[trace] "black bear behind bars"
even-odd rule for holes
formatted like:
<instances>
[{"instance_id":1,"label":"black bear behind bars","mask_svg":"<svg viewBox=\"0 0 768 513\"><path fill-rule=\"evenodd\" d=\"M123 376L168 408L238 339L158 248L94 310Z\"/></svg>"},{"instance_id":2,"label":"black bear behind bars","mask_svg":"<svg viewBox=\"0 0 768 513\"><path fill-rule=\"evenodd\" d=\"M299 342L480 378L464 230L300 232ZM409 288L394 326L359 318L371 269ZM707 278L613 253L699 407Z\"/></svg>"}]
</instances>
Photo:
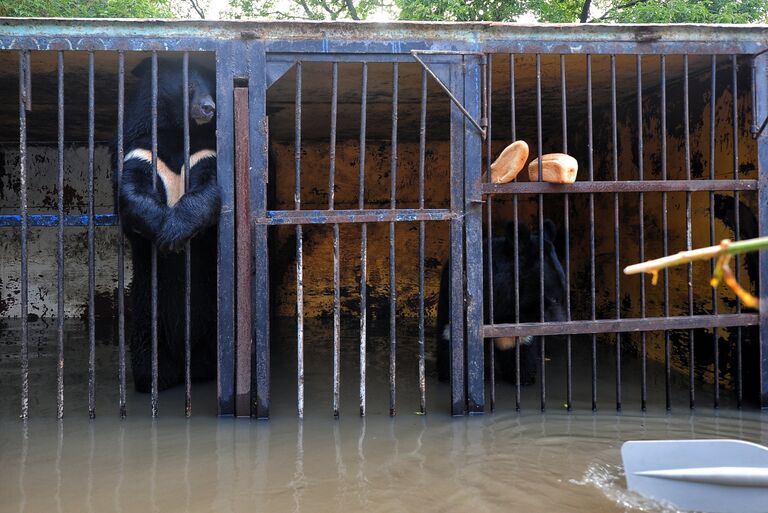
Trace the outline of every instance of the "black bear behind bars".
<instances>
[{"instance_id":1,"label":"black bear behind bars","mask_svg":"<svg viewBox=\"0 0 768 513\"><path fill-rule=\"evenodd\" d=\"M183 74L181 61L159 59L157 77L157 178L153 177L152 157L152 61L147 58L132 71L140 79L126 106L124 128L124 165L120 187L117 192L122 226L131 244L133 263L133 278L131 290L132 320L130 343L134 384L138 391L147 392L151 387L151 256L153 243L157 246L158 310L158 390L184 382L184 335L185 243L191 239L191 375L193 380L214 378L216 370L216 267L217 261L216 226L221 206L220 192L216 182L215 81L214 73L194 64L189 67L189 131L190 159L189 190L184 191L184 107ZM113 167L117 167L118 146L116 141L113 150Z\"/></svg>"},{"instance_id":2,"label":"black bear behind bars","mask_svg":"<svg viewBox=\"0 0 768 513\"><path fill-rule=\"evenodd\" d=\"M543 235L544 290L543 295L544 321L556 322L565 320L565 274L555 249L556 227L552 221L545 220L543 234L531 233L526 225L518 223L517 248L515 244L514 223L507 223L505 236L493 237L493 298L495 323L535 322L541 321L539 284L541 263L539 253L540 239ZM449 264L443 270L439 297L437 323L437 364L439 380L448 381L450 374L449 275ZM524 337L520 346L520 385L529 385L535 382L539 360L538 337ZM516 382L516 340L503 338L495 340L494 349L497 359L497 370L502 378L511 382ZM516 317L515 284L515 251L520 273L519 284L519 321ZM488 281L487 265L484 266L486 290ZM489 322L487 305L484 322Z\"/></svg>"}]
</instances>

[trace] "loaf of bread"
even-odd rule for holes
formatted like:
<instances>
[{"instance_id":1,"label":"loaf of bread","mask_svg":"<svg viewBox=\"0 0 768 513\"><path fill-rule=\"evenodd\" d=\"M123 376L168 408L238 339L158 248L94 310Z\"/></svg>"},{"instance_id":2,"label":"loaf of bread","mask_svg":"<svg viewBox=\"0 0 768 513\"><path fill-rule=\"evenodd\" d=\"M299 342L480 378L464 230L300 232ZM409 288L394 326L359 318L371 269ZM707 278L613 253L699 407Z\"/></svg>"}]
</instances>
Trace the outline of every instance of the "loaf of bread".
<instances>
[{"instance_id":1,"label":"loaf of bread","mask_svg":"<svg viewBox=\"0 0 768 513\"><path fill-rule=\"evenodd\" d=\"M575 182L578 169L578 164L575 158L563 153L551 153L542 156L542 161L543 181L547 182L565 184L570 184ZM528 165L529 177L530 181L538 181L539 167L538 157Z\"/></svg>"},{"instance_id":2,"label":"loaf of bread","mask_svg":"<svg viewBox=\"0 0 768 513\"><path fill-rule=\"evenodd\" d=\"M491 181L494 183L507 183L513 180L523 168L529 156L529 148L525 141L519 140L514 142L505 148L491 166Z\"/></svg>"}]
</instances>

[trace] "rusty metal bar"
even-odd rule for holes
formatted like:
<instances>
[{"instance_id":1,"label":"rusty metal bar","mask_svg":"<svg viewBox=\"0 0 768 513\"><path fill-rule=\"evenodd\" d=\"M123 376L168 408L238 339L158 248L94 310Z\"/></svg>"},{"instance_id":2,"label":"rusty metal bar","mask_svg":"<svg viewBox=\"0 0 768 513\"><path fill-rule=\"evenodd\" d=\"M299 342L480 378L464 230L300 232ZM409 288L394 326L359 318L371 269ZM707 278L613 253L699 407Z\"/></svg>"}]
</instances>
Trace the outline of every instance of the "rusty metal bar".
<instances>
[{"instance_id":1,"label":"rusty metal bar","mask_svg":"<svg viewBox=\"0 0 768 513\"><path fill-rule=\"evenodd\" d=\"M592 54L587 54L586 59L587 87L587 108L588 150L589 154L588 163L588 178L591 183L594 179L594 165L593 124L592 72ZM596 302L595 283L596 279L595 270L595 230L594 207L594 194L590 193L589 198L590 242L590 288L591 318L594 322L596 318ZM591 406L593 411L597 411L597 351L596 338L593 334L591 342L591 378L592 382L591 397Z\"/></svg>"},{"instance_id":2,"label":"rusty metal bar","mask_svg":"<svg viewBox=\"0 0 768 513\"><path fill-rule=\"evenodd\" d=\"M222 416L235 415L236 314L236 285L235 204L235 178L233 170L235 166L234 131L232 116L234 109L234 96L232 90L236 75L252 74L252 61L258 58L258 50L250 47L247 53L245 46L221 41L216 52L216 163L217 171L216 180L221 190L222 206L219 217L217 239L218 261L216 267L217 291L216 299L217 315L216 353L217 357L217 413ZM259 131L255 127L260 126L251 119L251 126L255 132L250 150L251 157L258 154ZM263 176L254 173L250 191L256 189L253 182L260 183ZM263 103L252 97L251 106L255 112ZM268 322L258 323L263 329L258 331L259 335L268 330ZM254 287L254 296L258 297L265 287ZM268 313L268 308L255 308L256 312ZM259 262L266 270L268 263L266 258ZM265 277L260 274L258 279L260 286ZM268 375L268 367L266 373L257 372L258 376ZM266 392L268 410L268 386ZM259 395L259 401L265 396Z\"/></svg>"},{"instance_id":3,"label":"rusty metal bar","mask_svg":"<svg viewBox=\"0 0 768 513\"><path fill-rule=\"evenodd\" d=\"M340 410L340 284L340 244L339 223L333 223L333 265L334 287L333 352L333 415L338 419ZM329 154L329 188L328 209L332 211L335 207L335 175L336 153L337 121L338 87L338 63L334 61L332 65L331 102L331 120Z\"/></svg>"},{"instance_id":4,"label":"rusty metal bar","mask_svg":"<svg viewBox=\"0 0 768 513\"><path fill-rule=\"evenodd\" d=\"M25 51L19 51L19 148L20 156L19 160L21 227L20 233L21 239L21 268L20 272L21 288L20 294L21 322L21 346L20 350L21 370L21 417L24 421L29 417L29 369L28 346L28 228L27 167L27 128L26 109L27 97L29 93L26 77L29 72L28 62Z\"/></svg>"},{"instance_id":5,"label":"rusty metal bar","mask_svg":"<svg viewBox=\"0 0 768 513\"><path fill-rule=\"evenodd\" d=\"M467 402L465 353L466 347L465 330L464 330L467 306L465 301L464 236L465 220L456 218L450 221L450 269L449 273L450 289L450 373L451 399L451 415L460 416L466 413ZM458 108L452 105L450 112L450 185L450 207L454 213L465 214L465 156L464 147L466 143L465 132L465 119ZM465 90L465 63L449 66L450 84L463 98Z\"/></svg>"},{"instance_id":6,"label":"rusty metal bar","mask_svg":"<svg viewBox=\"0 0 768 513\"><path fill-rule=\"evenodd\" d=\"M755 191L759 188L757 180L745 179L734 180L716 179L697 179L689 181L685 180L601 181L579 181L565 186L553 183L523 182L512 182L504 184L481 183L481 189L484 194L558 194L613 193L673 192L702 192L728 190Z\"/></svg>"},{"instance_id":7,"label":"rusty metal bar","mask_svg":"<svg viewBox=\"0 0 768 513\"><path fill-rule=\"evenodd\" d=\"M395 262L395 223L390 220L389 227L389 323L390 334L389 353L389 416L394 416L396 412L396 285ZM396 207L396 195L398 151L397 140L398 118L398 98L399 94L398 85L398 63L392 63L392 84L391 143L390 180L390 209L394 211Z\"/></svg>"},{"instance_id":8,"label":"rusty metal bar","mask_svg":"<svg viewBox=\"0 0 768 513\"><path fill-rule=\"evenodd\" d=\"M753 136L756 139L760 137L760 136L768 125L768 117L766 117L762 123Z\"/></svg>"},{"instance_id":9,"label":"rusty metal bar","mask_svg":"<svg viewBox=\"0 0 768 513\"><path fill-rule=\"evenodd\" d=\"M157 247L153 244L151 252L151 414L153 418L157 417L158 411L158 262ZM152 177L153 190L157 191L157 168L158 136L157 129L158 101L158 63L157 52L153 50L151 58L151 133Z\"/></svg>"},{"instance_id":10,"label":"rusty metal bar","mask_svg":"<svg viewBox=\"0 0 768 513\"><path fill-rule=\"evenodd\" d=\"M250 175L250 207L252 214L260 215L267 210L269 182L275 179L272 172L276 166L270 163L268 120L266 110L266 56L262 42L251 42L247 52L247 66L249 97L249 162L253 171ZM251 373L251 415L257 418L264 419L269 417L271 387L270 348L270 321L269 272L252 273L252 311L251 315L253 330L252 346L253 350ZM270 263L268 226L257 225L252 227L252 269L271 269Z\"/></svg>"},{"instance_id":11,"label":"rusty metal bar","mask_svg":"<svg viewBox=\"0 0 768 513\"><path fill-rule=\"evenodd\" d=\"M511 116L510 120L511 140L516 140L516 115L515 117L516 109L515 82L515 54L511 53L509 67L510 65L510 112Z\"/></svg>"},{"instance_id":12,"label":"rusty metal bar","mask_svg":"<svg viewBox=\"0 0 768 513\"><path fill-rule=\"evenodd\" d=\"M359 361L360 368L359 391L359 402L360 416L364 417L366 413L366 358L367 326L367 225L364 221L361 227L361 264L360 287L360 338ZM368 65L365 61L362 65L361 78L361 107L359 179L358 206L359 210L365 210L365 172L367 105Z\"/></svg>"},{"instance_id":13,"label":"rusty metal bar","mask_svg":"<svg viewBox=\"0 0 768 513\"><path fill-rule=\"evenodd\" d=\"M87 234L88 256L88 329L89 351L88 376L88 402L89 418L95 418L95 367L96 363L95 334L95 266L96 262L95 247L95 233L94 168L95 96L94 53L89 50L88 55L88 189L87 193L88 199L88 216L89 220Z\"/></svg>"},{"instance_id":14,"label":"rusty metal bar","mask_svg":"<svg viewBox=\"0 0 768 513\"><path fill-rule=\"evenodd\" d=\"M662 180L667 180L667 158L666 87L666 64L665 55L660 55L660 62L661 115L661 164ZM665 330L665 401L667 410L671 410L671 368L670 364L671 360L670 349L671 349L669 332ZM663 254L668 256L668 226L667 193L662 191L662 220L663 242ZM669 318L669 282L668 269L664 268L664 316Z\"/></svg>"},{"instance_id":15,"label":"rusty metal bar","mask_svg":"<svg viewBox=\"0 0 768 513\"><path fill-rule=\"evenodd\" d=\"M304 210L268 211L266 217L253 218L252 223L274 225L348 223L390 222L439 221L448 221L458 217L448 209L398 209L394 211L390 209L368 209L360 208L355 210Z\"/></svg>"},{"instance_id":16,"label":"rusty metal bar","mask_svg":"<svg viewBox=\"0 0 768 513\"><path fill-rule=\"evenodd\" d=\"M764 208L768 203L768 134L761 134L757 139L757 171L761 186L758 196L758 203L761 207L758 212L758 236L765 236L768 232L768 208ZM762 409L768 407L768 360L766 351L768 350L768 303L762 299L759 309L759 317L760 321L758 342L759 380L759 404ZM760 71L756 76L757 102L757 111L759 115L768 115L768 55L763 54L756 58L756 66ZM759 279L758 286L761 291L765 291L768 286L768 252L760 251L758 255Z\"/></svg>"},{"instance_id":17,"label":"rusty metal bar","mask_svg":"<svg viewBox=\"0 0 768 513\"><path fill-rule=\"evenodd\" d=\"M712 55L710 68L710 86L711 90L710 103L710 107L709 142L710 146L709 157L710 164L709 169L710 180L715 180L715 137L716 129L715 116L717 89L716 79L717 73L717 55ZM710 245L715 245L715 205L714 190L709 193L710 205ZM713 369L715 378L719 376L719 355L718 330L714 327L713 332ZM712 314L718 315L718 302L717 291L714 287L711 292L712 308ZM713 379L713 398L715 409L719 401L719 379ZM714 274L716 264L714 260L710 264L710 274Z\"/></svg>"},{"instance_id":18,"label":"rusty metal bar","mask_svg":"<svg viewBox=\"0 0 768 513\"><path fill-rule=\"evenodd\" d=\"M64 411L64 323L65 317L64 306L64 55L62 51L57 51L57 77L58 93L57 97L58 131L57 135L58 163L57 203L59 219L57 237L57 325L58 329L57 352L57 419L62 419Z\"/></svg>"},{"instance_id":19,"label":"rusty metal bar","mask_svg":"<svg viewBox=\"0 0 768 513\"><path fill-rule=\"evenodd\" d=\"M120 223L118 223L117 237L118 247L118 349L119 413L121 418L125 418L127 413L126 408L126 383L125 318L125 264L124 260L125 250L125 236ZM117 164L118 198L122 183L122 179L124 160L124 121L125 99L125 54L121 50L118 54L118 110L117 117L118 121L117 134L117 153L116 160ZM115 206L119 219L120 213L119 200Z\"/></svg>"},{"instance_id":20,"label":"rusty metal bar","mask_svg":"<svg viewBox=\"0 0 768 513\"><path fill-rule=\"evenodd\" d=\"M689 61L687 53L683 58L683 103L684 157L686 180L691 180L690 131L689 92ZM695 406L695 360L694 331L690 329L688 334L689 370L689 405L692 410ZM692 247L692 192L686 191L686 249L690 251ZM689 315L694 315L693 294L693 264L689 262L687 268L688 275L687 279Z\"/></svg>"},{"instance_id":21,"label":"rusty metal bar","mask_svg":"<svg viewBox=\"0 0 768 513\"><path fill-rule=\"evenodd\" d=\"M753 139L757 139L759 135L757 123L758 116L757 109L758 100L757 87L757 59L758 55L753 55L750 63L751 73L751 117L750 132Z\"/></svg>"},{"instance_id":22,"label":"rusty metal bar","mask_svg":"<svg viewBox=\"0 0 768 513\"><path fill-rule=\"evenodd\" d=\"M418 327L418 367L420 402L420 414L426 414L426 385L425 362L425 315L424 292L425 256L425 223L422 219L419 223L419 300ZM422 69L421 82L421 103L419 137L419 161L418 170L419 192L419 209L423 210L425 206L425 171L426 137L427 89L427 72Z\"/></svg>"},{"instance_id":23,"label":"rusty metal bar","mask_svg":"<svg viewBox=\"0 0 768 513\"><path fill-rule=\"evenodd\" d=\"M618 162L619 158L618 153L617 98L616 75L616 56L612 54L610 58L611 78L611 113L613 180L618 182L619 178ZM615 315L618 320L621 316L621 304L620 281L621 274L620 257L620 236L619 193L614 193L614 260L615 272L614 276L615 282ZM616 348L615 375L616 410L621 412L622 402L621 373L621 334L617 332L615 342Z\"/></svg>"},{"instance_id":24,"label":"rusty metal bar","mask_svg":"<svg viewBox=\"0 0 768 513\"><path fill-rule=\"evenodd\" d=\"M251 416L253 321L252 312L252 265L253 261L251 228L248 221L250 217L250 203L249 92L249 87L234 87L235 184L236 202L236 266L237 280L236 298L237 309L236 378L235 416L246 417Z\"/></svg>"},{"instance_id":25,"label":"rusty metal bar","mask_svg":"<svg viewBox=\"0 0 768 513\"><path fill-rule=\"evenodd\" d=\"M570 284L570 195L566 193L564 196L564 227L565 249L566 311L566 320L570 321L572 317L571 311ZM567 93L566 66L564 55L560 55L561 102L561 113L563 145L563 153L568 153ZM572 340L570 335L566 335L566 402L565 406L568 411L572 410L573 389L572 384L573 373L572 364Z\"/></svg>"},{"instance_id":26,"label":"rusty metal bar","mask_svg":"<svg viewBox=\"0 0 768 513\"><path fill-rule=\"evenodd\" d=\"M483 282L482 197L478 187L481 180L482 154L482 140L475 132L467 127L464 119L463 140L463 229L463 246L465 266L464 274L465 342L466 411L471 415L484 413L485 407L485 359L482 333L483 317ZM473 57L465 60L462 75L464 89L463 96L473 115L482 117L483 77L485 70L483 62Z\"/></svg>"},{"instance_id":27,"label":"rusty metal bar","mask_svg":"<svg viewBox=\"0 0 768 513\"><path fill-rule=\"evenodd\" d=\"M731 55L732 75L732 110L733 152L733 173L734 179L739 179L739 122L738 99L738 59L736 55ZM743 373L742 366L742 330L737 328L736 350L737 348L736 363L736 391L737 407L741 408L743 399L742 382ZM734 235L736 240L741 239L740 220L740 195L739 191L734 191ZM736 254L735 261L735 275L736 281L740 283L741 279L741 257ZM736 309L737 313L741 313L742 307L740 298L736 296Z\"/></svg>"},{"instance_id":28,"label":"rusty metal bar","mask_svg":"<svg viewBox=\"0 0 768 513\"><path fill-rule=\"evenodd\" d=\"M191 413L191 315L191 243L188 239L185 245L185 256L184 319L184 373L185 395L185 417L189 417ZM183 125L184 151L184 164L183 185L185 194L189 190L191 170L189 156L190 156L189 123L190 112L189 107L189 53L184 51L182 62L182 81L184 121Z\"/></svg>"},{"instance_id":29,"label":"rusty metal bar","mask_svg":"<svg viewBox=\"0 0 768 513\"><path fill-rule=\"evenodd\" d=\"M738 103L738 59L736 55L732 55L733 109L733 153L734 164L733 167L734 178L739 179L739 151L738 146L739 140L738 132L739 128ZM739 327L737 330L737 340L736 344L737 352L737 370L736 389L737 407L741 409L743 398L743 372L742 349L742 331ZM741 239L740 220L740 195L739 191L734 191L734 200L735 236L736 240ZM741 282L741 256L736 254L735 261L735 275L737 282ZM737 313L741 312L742 307L740 298L737 295L736 302Z\"/></svg>"},{"instance_id":30,"label":"rusty metal bar","mask_svg":"<svg viewBox=\"0 0 768 513\"><path fill-rule=\"evenodd\" d=\"M538 182L543 182L543 156L542 117L541 54L536 54L536 118L538 165ZM539 313L541 322L545 322L544 289L544 229L543 194L538 194L537 198L538 206L538 227L539 235L538 239L539 275ZM540 337L540 408L542 412L546 410L546 342L545 337Z\"/></svg>"},{"instance_id":31,"label":"rusty metal bar","mask_svg":"<svg viewBox=\"0 0 768 513\"><path fill-rule=\"evenodd\" d=\"M519 266L519 256L517 250L519 247L519 214L518 195L513 195L513 236L515 252L514 257L514 298L515 322L519 324L520 318L520 304L519 295L520 291ZM510 54L510 119L511 139L516 141L516 108L515 85L515 54ZM520 412L521 404L520 353L520 344L515 344L515 410Z\"/></svg>"},{"instance_id":32,"label":"rusty metal bar","mask_svg":"<svg viewBox=\"0 0 768 513\"><path fill-rule=\"evenodd\" d=\"M297 286L296 295L297 341L297 412L299 420L304 418L304 332L303 287L303 240L302 225L296 225L296 282ZM297 62L296 67L295 102L295 133L294 148L295 180L294 207L297 211L301 209L301 133L302 111L302 62Z\"/></svg>"},{"instance_id":33,"label":"rusty metal bar","mask_svg":"<svg viewBox=\"0 0 768 513\"><path fill-rule=\"evenodd\" d=\"M758 95L757 64L759 56L767 51L765 50L752 56L751 65L752 102L752 122L750 127L750 131L753 139L757 140L760 136L768 124L768 116L764 119L759 128L757 127L758 113L757 105L759 100Z\"/></svg>"},{"instance_id":34,"label":"rusty metal bar","mask_svg":"<svg viewBox=\"0 0 768 513\"><path fill-rule=\"evenodd\" d=\"M481 126L482 120L480 124L473 118L461 102L445 84L440 79L418 55L420 53L426 53L423 51L412 50L411 54L413 57L422 67L437 83L443 90L454 104L479 132L482 138L486 140L486 127ZM474 52L456 52L456 55L467 55L476 54L485 57L485 54ZM438 53L446 53L442 51Z\"/></svg>"},{"instance_id":35,"label":"rusty metal bar","mask_svg":"<svg viewBox=\"0 0 768 513\"><path fill-rule=\"evenodd\" d=\"M539 323L498 324L484 327L484 337L511 337L590 334L628 332L645 332L667 330L677 330L722 327L745 326L758 324L758 314L736 314L700 315L690 316L608 319Z\"/></svg>"},{"instance_id":36,"label":"rusty metal bar","mask_svg":"<svg viewBox=\"0 0 768 513\"><path fill-rule=\"evenodd\" d=\"M26 80L25 89L25 110L30 111L32 110L32 76L31 55L31 51L24 51L24 55L26 60L26 67L25 82Z\"/></svg>"},{"instance_id":37,"label":"rusty metal bar","mask_svg":"<svg viewBox=\"0 0 768 513\"><path fill-rule=\"evenodd\" d=\"M485 259L486 263L485 284L485 303L487 310L488 324L494 324L494 288L493 265L493 228L492 224L493 196L489 194L486 198L486 250ZM487 110L486 117L488 121L488 136L485 142L486 148L486 175L486 183L491 183L492 145L492 75L493 71L492 56L488 55L487 59L486 82L485 92L486 100L485 105ZM488 338L489 379L490 383L489 406L491 412L495 411L496 397L495 368L495 349L493 340Z\"/></svg>"},{"instance_id":38,"label":"rusty metal bar","mask_svg":"<svg viewBox=\"0 0 768 513\"><path fill-rule=\"evenodd\" d=\"M642 56L638 55L636 59L636 73L637 81L636 85L637 105L637 137L638 159L638 179L642 182L644 177L643 105L642 84ZM641 411L646 411L647 403L647 347L646 332L640 333L641 341L641 372L640 381ZM645 261L644 203L644 192L639 193L639 261ZM646 304L645 273L640 275L640 301L641 317L646 317Z\"/></svg>"}]
</instances>

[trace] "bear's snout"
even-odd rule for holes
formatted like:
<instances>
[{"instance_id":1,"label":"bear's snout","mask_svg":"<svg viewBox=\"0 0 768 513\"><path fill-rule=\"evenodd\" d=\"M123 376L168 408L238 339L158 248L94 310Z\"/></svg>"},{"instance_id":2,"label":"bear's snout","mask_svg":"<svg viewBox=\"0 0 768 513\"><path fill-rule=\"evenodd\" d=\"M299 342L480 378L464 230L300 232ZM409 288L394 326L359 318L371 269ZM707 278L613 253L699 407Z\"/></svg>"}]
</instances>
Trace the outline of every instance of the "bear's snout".
<instances>
[{"instance_id":1,"label":"bear's snout","mask_svg":"<svg viewBox=\"0 0 768 513\"><path fill-rule=\"evenodd\" d=\"M215 113L215 104L213 100L210 96L207 96L202 99L192 111L192 117L197 124L201 125L209 122L212 120Z\"/></svg>"}]
</instances>

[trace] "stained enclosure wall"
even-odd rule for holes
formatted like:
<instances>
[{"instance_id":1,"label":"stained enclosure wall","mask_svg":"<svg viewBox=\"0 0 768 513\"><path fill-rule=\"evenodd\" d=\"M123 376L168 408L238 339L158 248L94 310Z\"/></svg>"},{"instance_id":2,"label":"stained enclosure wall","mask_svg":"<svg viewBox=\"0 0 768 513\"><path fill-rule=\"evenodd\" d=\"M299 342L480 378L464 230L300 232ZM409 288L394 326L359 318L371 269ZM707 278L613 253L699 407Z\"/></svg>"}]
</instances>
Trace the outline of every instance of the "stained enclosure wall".
<instances>
[{"instance_id":1,"label":"stained enclosure wall","mask_svg":"<svg viewBox=\"0 0 768 513\"><path fill-rule=\"evenodd\" d=\"M302 111L301 184L302 210L326 209L328 201L331 66L325 63L304 63L305 78ZM392 76L392 64L369 64L365 169L365 209L389 209L390 203ZM339 106L335 171L335 209L358 209L360 153L359 133L361 104L361 64L343 63L339 65ZM398 125L396 199L398 208L418 208L419 120L421 97L421 69L416 63L399 64L398 81ZM294 104L295 72L290 71L269 90L267 99L272 157L275 167L270 210L292 210L294 206ZM428 86L425 168L425 208L449 208L450 170L449 100L431 80ZM304 291L305 315L309 317L328 317L333 310L332 227L311 225L304 228ZM414 319L418 316L418 222L396 224L397 316ZM272 261L272 313L282 318L295 315L295 235L292 227L278 227L272 231L272 243L278 257ZM385 319L389 312L389 255L388 224L370 223L368 229L368 305L372 319ZM360 245L360 227L355 224L340 226L342 313L350 317L359 315ZM429 320L435 316L441 271L449 252L448 227L446 223L428 222L425 253L425 305Z\"/></svg>"}]
</instances>

